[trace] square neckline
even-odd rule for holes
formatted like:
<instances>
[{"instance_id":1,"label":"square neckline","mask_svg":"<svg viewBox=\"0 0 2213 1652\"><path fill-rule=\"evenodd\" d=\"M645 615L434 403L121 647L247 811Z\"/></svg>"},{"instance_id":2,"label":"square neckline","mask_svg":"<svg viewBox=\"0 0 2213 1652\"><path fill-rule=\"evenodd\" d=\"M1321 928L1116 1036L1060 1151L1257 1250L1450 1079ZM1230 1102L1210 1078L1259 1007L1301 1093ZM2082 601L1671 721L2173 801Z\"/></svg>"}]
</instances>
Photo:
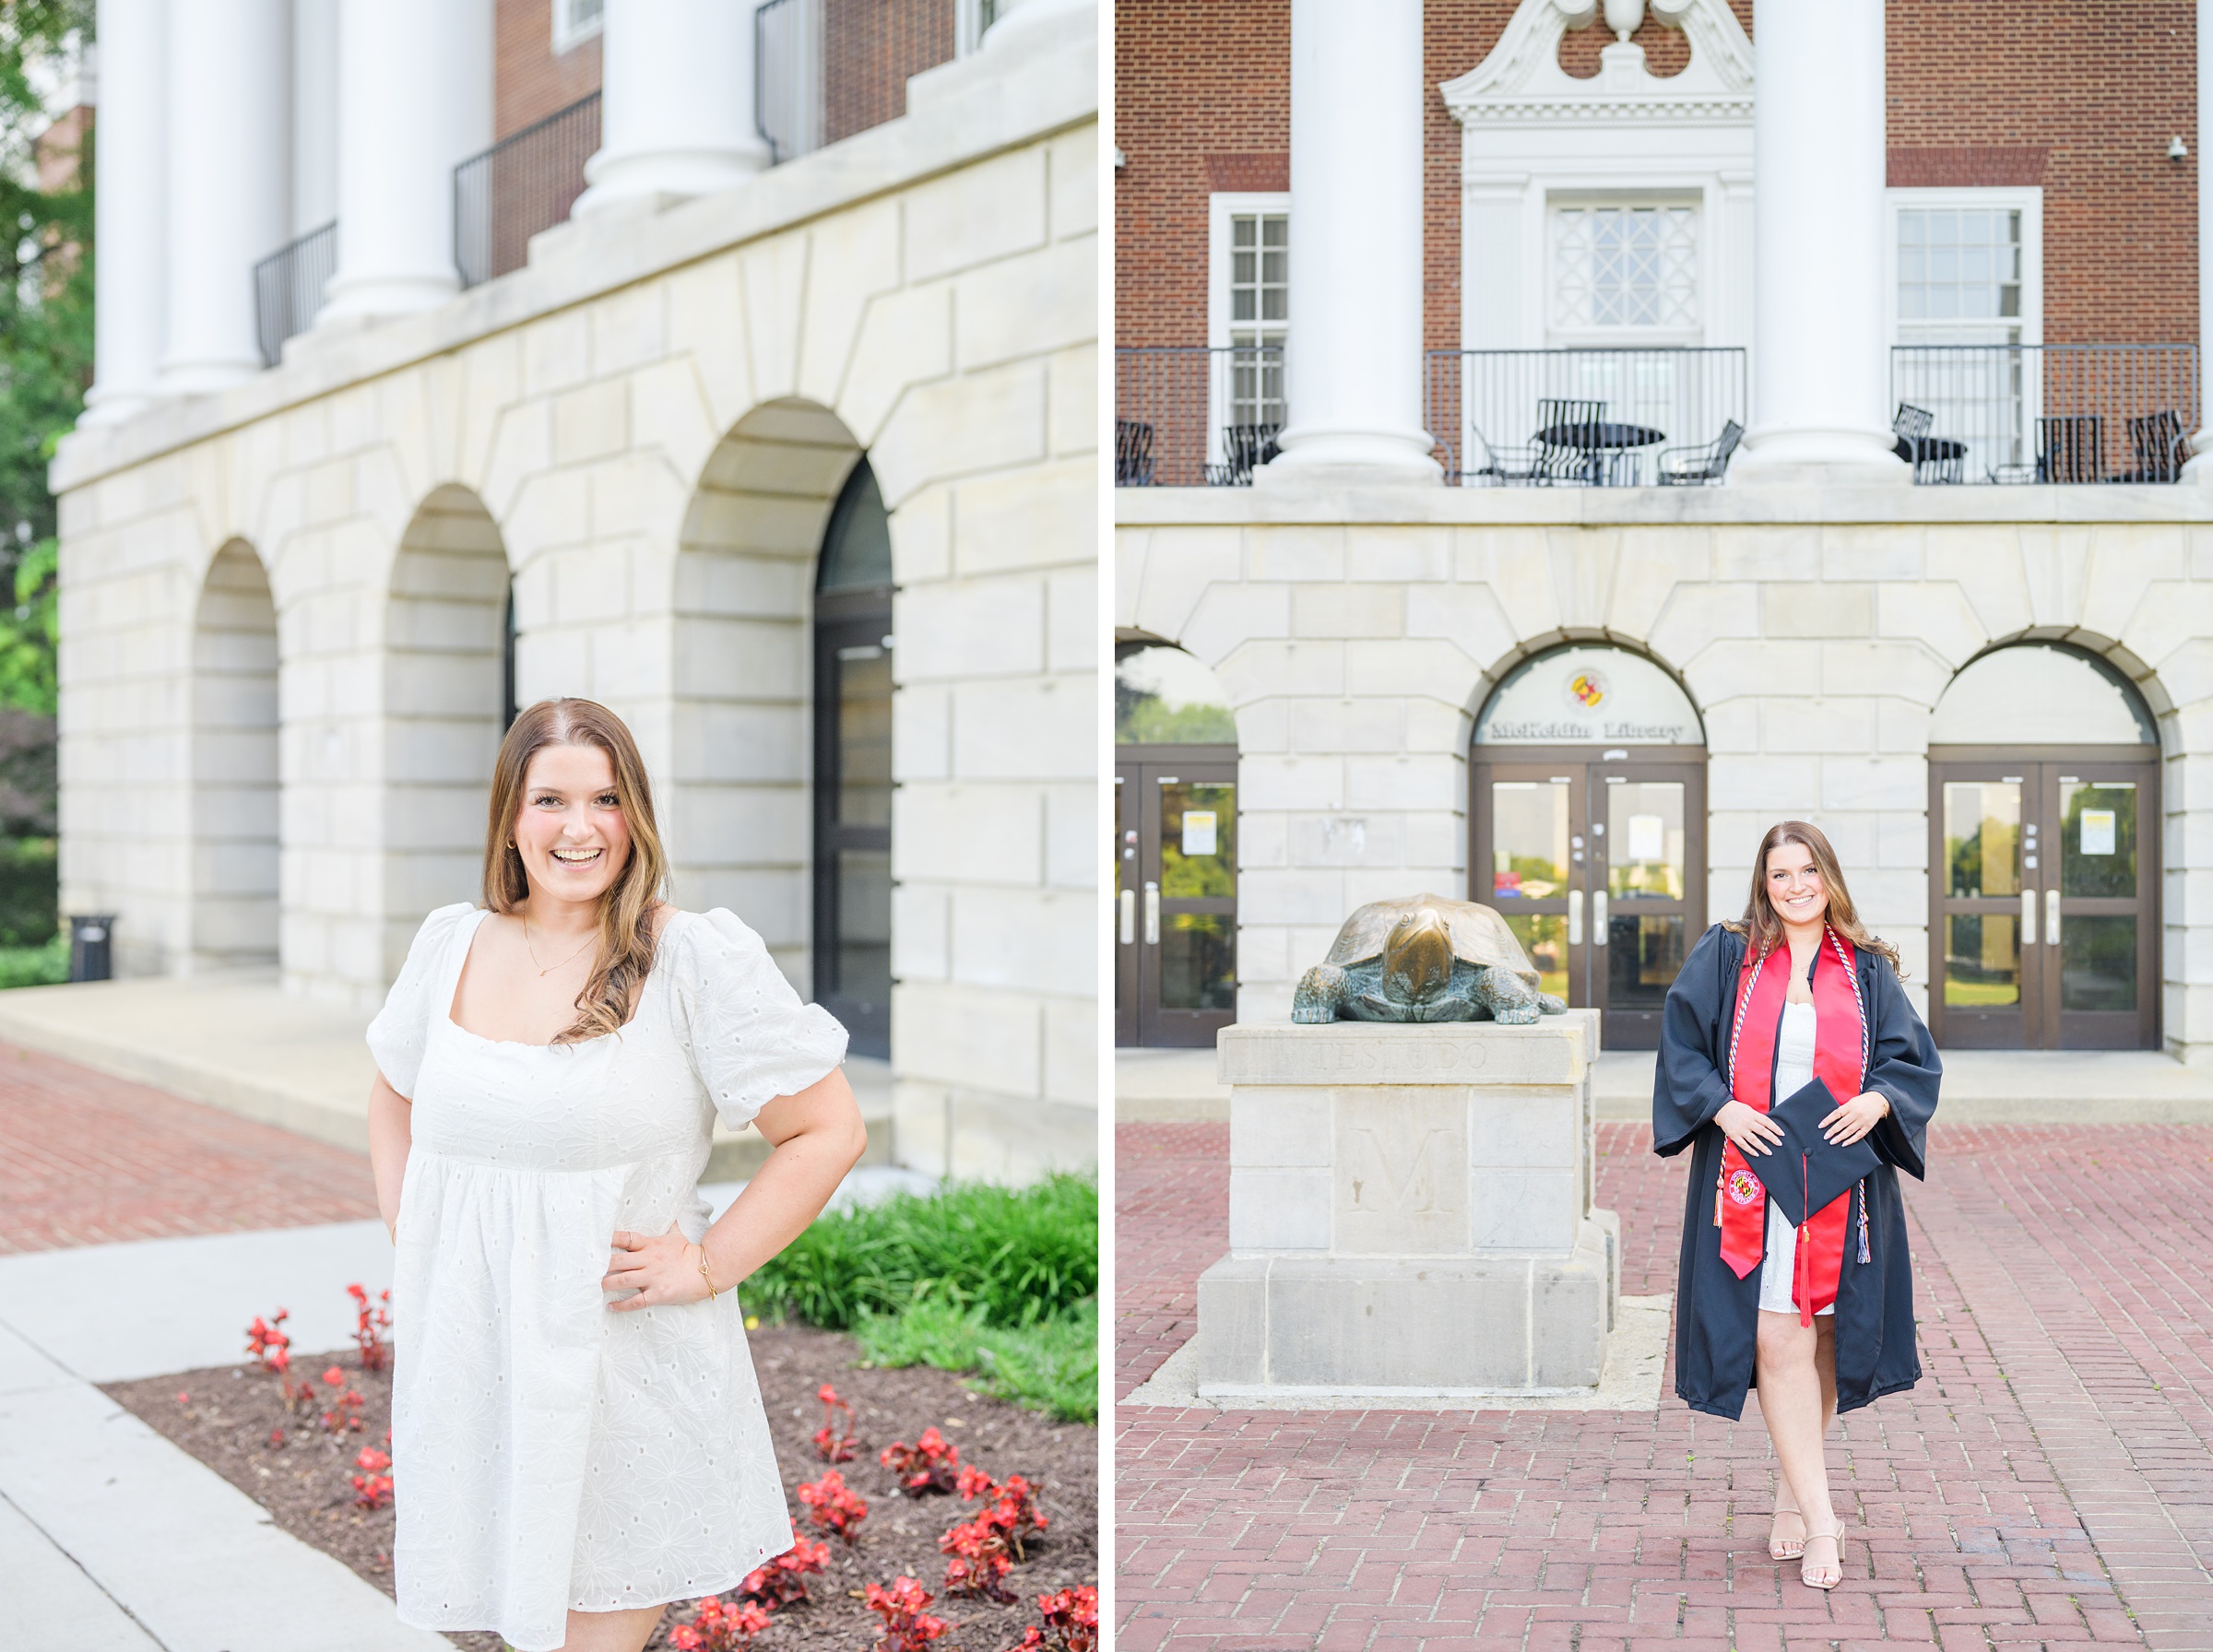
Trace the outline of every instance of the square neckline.
<instances>
[{"instance_id":1,"label":"square neckline","mask_svg":"<svg viewBox=\"0 0 2213 1652\"><path fill-rule=\"evenodd\" d=\"M577 1049L604 1044L640 1023L646 1010L645 989L661 976L662 946L678 919L692 915L678 908L663 925L657 944L654 962L641 988L631 1017L616 1031L584 1039L539 1043L491 1038L461 1025L452 1011L476 937L491 914L491 908L478 907L467 930L457 931L456 939L459 946L459 960L454 964L444 991L441 1019L446 1026L477 1043L502 1049L543 1050Z\"/></svg>"}]
</instances>

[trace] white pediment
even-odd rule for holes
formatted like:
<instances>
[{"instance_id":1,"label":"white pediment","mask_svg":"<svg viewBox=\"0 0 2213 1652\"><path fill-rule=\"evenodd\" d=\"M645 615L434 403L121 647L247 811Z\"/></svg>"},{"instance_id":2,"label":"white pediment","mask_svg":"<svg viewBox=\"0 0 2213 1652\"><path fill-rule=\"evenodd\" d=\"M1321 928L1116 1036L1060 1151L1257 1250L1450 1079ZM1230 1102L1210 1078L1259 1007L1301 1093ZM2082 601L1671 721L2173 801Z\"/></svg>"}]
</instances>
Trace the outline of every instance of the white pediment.
<instances>
[{"instance_id":1,"label":"white pediment","mask_svg":"<svg viewBox=\"0 0 2213 1652\"><path fill-rule=\"evenodd\" d=\"M1686 35L1690 59L1680 74L1663 78L1650 74L1643 50L1626 40L1644 8L1637 0L1609 0L1603 18L1597 0L1522 0L1495 49L1475 69L1440 87L1445 104L1463 125L1668 119L1749 121L1752 115L1753 48L1726 0L1651 0L1656 20ZM1559 45L1568 30L1610 26L1623 37L1603 49L1601 74L1589 79L1570 77L1558 65Z\"/></svg>"}]
</instances>

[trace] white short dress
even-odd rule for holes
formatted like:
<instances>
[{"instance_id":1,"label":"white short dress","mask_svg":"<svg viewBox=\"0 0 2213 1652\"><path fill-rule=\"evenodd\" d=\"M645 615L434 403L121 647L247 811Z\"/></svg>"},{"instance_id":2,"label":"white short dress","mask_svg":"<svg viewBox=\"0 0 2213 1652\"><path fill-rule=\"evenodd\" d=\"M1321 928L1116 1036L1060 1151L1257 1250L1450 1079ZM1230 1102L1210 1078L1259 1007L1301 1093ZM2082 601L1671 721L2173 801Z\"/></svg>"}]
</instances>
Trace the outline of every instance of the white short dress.
<instances>
[{"instance_id":1,"label":"white short dress","mask_svg":"<svg viewBox=\"0 0 2213 1652\"><path fill-rule=\"evenodd\" d=\"M429 914L367 1038L380 1072L411 1103L412 1136L396 1231L392 1450L396 1485L395 1578L400 1621L428 1630L495 1629L522 1652L550 1652L566 1640L566 1611L631 1609L726 1590L793 1540L737 1295L619 1314L607 1305L633 1293L601 1291L616 1229L703 1236L710 1209L697 1191L716 1118L740 1127L773 1097L807 1089L844 1059L846 1031L822 1009L801 1003L754 933L727 910L671 916L632 1021L618 1035L549 1046L486 1040L456 1025L450 1009L467 949L486 913L462 903Z\"/></svg>"},{"instance_id":2,"label":"white short dress","mask_svg":"<svg viewBox=\"0 0 2213 1652\"><path fill-rule=\"evenodd\" d=\"M1786 1002L1778 1036L1773 1097L1786 1099L1812 1081L1817 1031L1816 1006ZM1760 1273L1759 1310L1796 1315L1798 1311L1792 1299L1797 1233L1771 1199L1767 1204L1766 1250ZM1818 1315L1833 1315L1833 1305L1817 1310Z\"/></svg>"}]
</instances>

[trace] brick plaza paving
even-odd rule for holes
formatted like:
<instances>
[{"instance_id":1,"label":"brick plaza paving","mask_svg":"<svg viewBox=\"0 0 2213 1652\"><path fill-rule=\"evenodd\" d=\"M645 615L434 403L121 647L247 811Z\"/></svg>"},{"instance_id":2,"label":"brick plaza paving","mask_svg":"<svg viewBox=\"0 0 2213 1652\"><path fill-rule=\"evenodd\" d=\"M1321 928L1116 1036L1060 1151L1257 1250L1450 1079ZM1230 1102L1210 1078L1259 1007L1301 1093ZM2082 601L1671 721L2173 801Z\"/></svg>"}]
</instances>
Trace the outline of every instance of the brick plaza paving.
<instances>
[{"instance_id":1,"label":"brick plaza paving","mask_svg":"<svg viewBox=\"0 0 2213 1652\"><path fill-rule=\"evenodd\" d=\"M367 1157L17 1045L0 1043L0 1254L135 1240L290 1227L374 1218L378 1211Z\"/></svg>"},{"instance_id":2,"label":"brick plaza paving","mask_svg":"<svg viewBox=\"0 0 2213 1652\"><path fill-rule=\"evenodd\" d=\"M2179 1652L2213 1644L2213 1127L1942 1126L1932 1132L1928 1182L1905 1182L1924 1376L1915 1388L1848 1415L1831 1439L1832 1481L1847 1532L1844 1584L1823 1596L1765 1554L1772 1464L1754 1398L1739 1424L1694 1414L1674 1398L1672 1350L1659 1412L1223 1412L1124 1407L1118 1411L1116 1606L1120 1652L1337 1649L1740 1652L1916 1643L1936 1652L2113 1643ZM1227 1126L1153 1124L1118 1127L1117 1396L1126 1395L1191 1334L1197 1274L1226 1246ZM1625 1294L1672 1292L1687 1159L1655 1160L1642 1125L1601 1124L1600 1202L1622 1214Z\"/></svg>"}]
</instances>

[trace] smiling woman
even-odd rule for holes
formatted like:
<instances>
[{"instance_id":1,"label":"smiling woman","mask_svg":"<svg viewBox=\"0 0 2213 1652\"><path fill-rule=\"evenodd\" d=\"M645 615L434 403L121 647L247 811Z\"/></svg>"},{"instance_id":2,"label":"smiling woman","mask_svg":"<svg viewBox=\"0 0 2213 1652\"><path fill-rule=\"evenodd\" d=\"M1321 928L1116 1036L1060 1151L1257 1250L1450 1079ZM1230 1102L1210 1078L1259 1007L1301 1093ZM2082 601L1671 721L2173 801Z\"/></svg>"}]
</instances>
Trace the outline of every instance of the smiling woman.
<instances>
[{"instance_id":1,"label":"smiling woman","mask_svg":"<svg viewBox=\"0 0 2213 1652\"><path fill-rule=\"evenodd\" d=\"M645 769L622 721L593 702L558 699L529 707L509 729L493 771L481 908L456 903L428 914L368 1039L379 1070L371 1101L372 1157L380 1205L396 1245L393 1307L408 1330L392 1396L395 1473L410 1491L398 1501L394 1579L402 1620L425 1629L495 1629L524 1652L638 1652L669 1600L722 1592L791 1543L791 1529L733 1287L783 1249L812 1221L867 1145L858 1106L840 1069L846 1035L824 1009L800 1003L754 933L726 910L685 914L658 898L667 873ZM717 1222L697 1189L716 1122L755 1125L775 1150Z\"/></svg>"}]
</instances>

